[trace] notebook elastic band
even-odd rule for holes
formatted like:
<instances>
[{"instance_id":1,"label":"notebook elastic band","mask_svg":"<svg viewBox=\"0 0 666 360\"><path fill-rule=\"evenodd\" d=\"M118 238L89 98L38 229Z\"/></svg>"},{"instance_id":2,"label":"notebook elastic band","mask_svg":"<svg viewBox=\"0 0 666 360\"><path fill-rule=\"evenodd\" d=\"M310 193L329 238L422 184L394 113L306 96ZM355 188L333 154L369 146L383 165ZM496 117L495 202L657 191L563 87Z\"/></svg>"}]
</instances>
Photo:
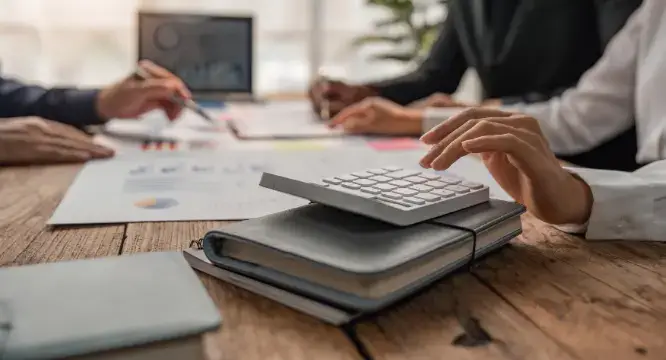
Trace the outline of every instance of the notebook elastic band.
<instances>
[{"instance_id":1,"label":"notebook elastic band","mask_svg":"<svg viewBox=\"0 0 666 360\"><path fill-rule=\"evenodd\" d=\"M472 235L473 245L470 259L469 260L466 265L467 269L471 271L472 268L477 258L477 232L473 229L468 228L455 225L447 224L443 224L435 222L430 222L430 224L436 225L441 227L445 227L452 228L466 232Z\"/></svg>"}]
</instances>

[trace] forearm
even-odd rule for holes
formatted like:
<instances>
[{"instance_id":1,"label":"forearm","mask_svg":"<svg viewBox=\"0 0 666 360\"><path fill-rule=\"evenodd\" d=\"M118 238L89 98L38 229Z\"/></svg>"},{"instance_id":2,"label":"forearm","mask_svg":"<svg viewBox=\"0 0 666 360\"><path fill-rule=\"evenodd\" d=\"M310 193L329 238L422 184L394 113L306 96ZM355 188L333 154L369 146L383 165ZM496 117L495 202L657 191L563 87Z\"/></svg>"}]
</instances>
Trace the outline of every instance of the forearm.
<instances>
[{"instance_id":1,"label":"forearm","mask_svg":"<svg viewBox=\"0 0 666 360\"><path fill-rule=\"evenodd\" d=\"M453 12L458 11L456 4L452 2L446 19L442 25L440 32L428 56L415 71L400 77L380 82L369 84L383 97L402 105L406 105L414 101L419 100L437 92L446 93L452 93L456 91L462 77L467 69L468 65L463 52L453 18Z\"/></svg>"},{"instance_id":2,"label":"forearm","mask_svg":"<svg viewBox=\"0 0 666 360\"><path fill-rule=\"evenodd\" d=\"M424 98L435 93L444 93L448 94L456 92L459 82L459 78L455 73L449 74L438 72L434 73L422 68L411 73L397 78L384 81L367 84L366 85L375 90L378 95L382 97L402 105L407 105L413 102Z\"/></svg>"},{"instance_id":3,"label":"forearm","mask_svg":"<svg viewBox=\"0 0 666 360\"><path fill-rule=\"evenodd\" d=\"M97 111L97 103L98 90L83 90L68 88L61 88L47 89L37 86L28 86L15 81L1 79L0 85L0 118L35 116L76 126L83 126L103 122Z\"/></svg>"}]
</instances>

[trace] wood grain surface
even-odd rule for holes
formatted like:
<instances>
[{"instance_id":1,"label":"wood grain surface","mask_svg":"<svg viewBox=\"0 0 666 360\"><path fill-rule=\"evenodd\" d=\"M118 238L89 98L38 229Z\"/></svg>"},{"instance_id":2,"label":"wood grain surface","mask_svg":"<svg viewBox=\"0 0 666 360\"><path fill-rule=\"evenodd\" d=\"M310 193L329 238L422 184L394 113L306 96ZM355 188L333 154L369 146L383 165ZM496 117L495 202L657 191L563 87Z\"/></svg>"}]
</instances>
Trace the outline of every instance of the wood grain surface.
<instances>
[{"instance_id":1,"label":"wood grain surface","mask_svg":"<svg viewBox=\"0 0 666 360\"><path fill-rule=\"evenodd\" d=\"M524 233L509 246L479 263L471 272L450 277L412 299L356 326L356 337L271 301L203 274L199 275L225 320L222 329L205 337L207 354L210 359L566 359L663 359L666 352L666 245L637 242L590 242L563 233L538 221L529 215L523 215ZM212 228L223 226L225 222L175 222L48 228L45 224L79 169L77 165L0 168L0 266L13 266L151 251L181 250Z\"/></svg>"}]
</instances>

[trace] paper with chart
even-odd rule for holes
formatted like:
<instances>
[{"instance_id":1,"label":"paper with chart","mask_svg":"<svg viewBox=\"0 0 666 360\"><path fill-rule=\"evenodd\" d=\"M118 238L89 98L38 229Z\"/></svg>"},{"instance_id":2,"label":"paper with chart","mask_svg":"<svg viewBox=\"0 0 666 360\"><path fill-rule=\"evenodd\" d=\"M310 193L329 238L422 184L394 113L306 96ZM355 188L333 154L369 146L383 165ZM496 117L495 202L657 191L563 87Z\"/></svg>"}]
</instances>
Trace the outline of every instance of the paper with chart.
<instances>
[{"instance_id":1,"label":"paper with chart","mask_svg":"<svg viewBox=\"0 0 666 360\"><path fill-rule=\"evenodd\" d=\"M136 119L114 119L105 124L101 134L96 137L96 142L122 153L131 152L163 152L205 150L219 150L230 144L234 137L227 129L224 119L224 112L220 109L206 109L207 113L219 122L215 124L211 124L197 114L188 109L184 109L179 118L171 123L161 110L154 110Z\"/></svg>"},{"instance_id":2,"label":"paper with chart","mask_svg":"<svg viewBox=\"0 0 666 360\"><path fill-rule=\"evenodd\" d=\"M88 224L159 221L234 220L258 217L306 204L307 201L257 186L263 172L323 177L390 165L412 168L418 168L418 161L423 154L423 150L403 151L376 151L369 148L359 147L348 149L330 149L315 151L268 152L262 151L230 151L223 153L173 153L166 156L130 154L106 160L89 162L80 172L51 218L48 224ZM466 157L458 162L446 173L489 185L492 197L509 200L508 196L494 181L481 162L477 159Z\"/></svg>"},{"instance_id":3,"label":"paper with chart","mask_svg":"<svg viewBox=\"0 0 666 360\"><path fill-rule=\"evenodd\" d=\"M229 123L235 130L239 138L250 139L283 139L329 137L338 137L344 133L339 129L330 129L314 112L308 102L302 101L294 101L292 102L276 102L263 105L233 105L228 108Z\"/></svg>"},{"instance_id":4,"label":"paper with chart","mask_svg":"<svg viewBox=\"0 0 666 360\"><path fill-rule=\"evenodd\" d=\"M51 218L48 224L82 224L163 221L208 220L230 220L254 218L305 204L304 200L257 186L263 171L278 172L316 174L345 173L389 164L413 167L422 152L378 152L364 148L303 152L258 152L251 151L204 154L176 153L166 156L126 155L107 160L90 162L80 172Z\"/></svg>"}]
</instances>

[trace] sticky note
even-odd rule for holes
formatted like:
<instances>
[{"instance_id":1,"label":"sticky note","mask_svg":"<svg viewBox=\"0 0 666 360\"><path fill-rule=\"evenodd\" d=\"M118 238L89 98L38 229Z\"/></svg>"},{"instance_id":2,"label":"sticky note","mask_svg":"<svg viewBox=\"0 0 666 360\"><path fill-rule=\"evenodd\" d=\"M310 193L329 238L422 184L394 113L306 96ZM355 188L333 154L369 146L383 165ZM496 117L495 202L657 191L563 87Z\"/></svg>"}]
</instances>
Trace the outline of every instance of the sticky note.
<instances>
[{"instance_id":1,"label":"sticky note","mask_svg":"<svg viewBox=\"0 0 666 360\"><path fill-rule=\"evenodd\" d=\"M417 140L412 138L393 138L395 139L378 140L374 140L368 141L368 145L375 150L380 151L402 150L406 150L417 149L421 147L421 143Z\"/></svg>"}]
</instances>

